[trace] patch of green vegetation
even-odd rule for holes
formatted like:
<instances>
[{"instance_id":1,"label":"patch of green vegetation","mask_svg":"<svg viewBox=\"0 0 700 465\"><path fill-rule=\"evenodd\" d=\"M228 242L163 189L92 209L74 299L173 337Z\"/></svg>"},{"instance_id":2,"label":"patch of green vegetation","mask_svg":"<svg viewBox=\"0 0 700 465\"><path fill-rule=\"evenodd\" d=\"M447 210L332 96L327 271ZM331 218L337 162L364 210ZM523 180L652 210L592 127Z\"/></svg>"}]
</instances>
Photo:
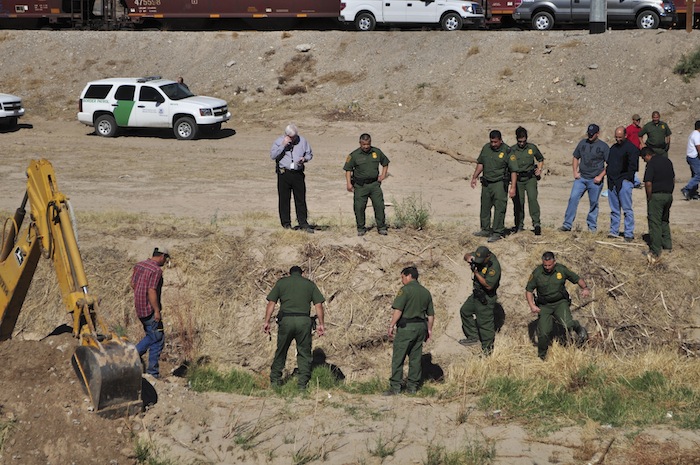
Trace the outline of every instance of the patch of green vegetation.
<instances>
[{"instance_id":1,"label":"patch of green vegetation","mask_svg":"<svg viewBox=\"0 0 700 465\"><path fill-rule=\"evenodd\" d=\"M700 70L700 46L695 51L695 52L689 55L683 54L674 69L674 73L681 75L683 78L684 82L688 83Z\"/></svg>"},{"instance_id":2,"label":"patch of green vegetation","mask_svg":"<svg viewBox=\"0 0 700 465\"><path fill-rule=\"evenodd\" d=\"M335 377L331 370L328 366L323 365L315 367L312 371L311 378L309 384L310 387L317 387L321 389L331 389L339 385L340 381Z\"/></svg>"},{"instance_id":3,"label":"patch of green vegetation","mask_svg":"<svg viewBox=\"0 0 700 465\"><path fill-rule=\"evenodd\" d=\"M492 463L496 457L495 446L495 442L490 440L476 441L478 440L467 440L461 449L454 451L449 451L442 445L432 443L428 445L426 459L422 461L423 465L488 465Z\"/></svg>"},{"instance_id":4,"label":"patch of green vegetation","mask_svg":"<svg viewBox=\"0 0 700 465\"><path fill-rule=\"evenodd\" d=\"M418 230L424 229L428 224L430 216L429 210L431 205L423 203L422 196L411 195L398 202L394 201L394 219L392 223L396 228L404 228L408 227Z\"/></svg>"},{"instance_id":5,"label":"patch of green vegetation","mask_svg":"<svg viewBox=\"0 0 700 465\"><path fill-rule=\"evenodd\" d=\"M643 426L665 423L673 421L688 428L700 423L700 398L697 392L688 387L674 386L658 371L647 371L636 377L628 379L599 371L595 366L591 365L579 370L564 386L538 380L516 380L504 377L494 378L488 381L479 403L485 409L504 409L509 416L526 420L530 423L537 423L545 430L566 424L577 423L581 424L587 420L614 426ZM674 411L684 412L678 416L672 415Z\"/></svg>"},{"instance_id":6,"label":"patch of green vegetation","mask_svg":"<svg viewBox=\"0 0 700 465\"><path fill-rule=\"evenodd\" d=\"M347 383L343 386L343 390L349 393L356 394L361 394L366 395L373 394L377 394L381 393L387 389L387 382L384 380L378 378L374 378L369 380L349 383Z\"/></svg>"},{"instance_id":7,"label":"patch of green vegetation","mask_svg":"<svg viewBox=\"0 0 700 465\"><path fill-rule=\"evenodd\" d=\"M4 450L4 446L10 434L15 426L16 420L12 419L0 422L0 454Z\"/></svg>"},{"instance_id":8,"label":"patch of green vegetation","mask_svg":"<svg viewBox=\"0 0 700 465\"><path fill-rule=\"evenodd\" d=\"M225 374L219 372L213 368L205 366L195 366L189 370L188 375L189 384L192 389L198 392L213 391L235 393L247 395L266 389L260 378L244 371L234 369Z\"/></svg>"},{"instance_id":9,"label":"patch of green vegetation","mask_svg":"<svg viewBox=\"0 0 700 465\"><path fill-rule=\"evenodd\" d=\"M397 442L391 438L389 439L384 438L380 433L376 438L374 448L369 448L370 455L382 459L395 454L397 447Z\"/></svg>"}]
</instances>

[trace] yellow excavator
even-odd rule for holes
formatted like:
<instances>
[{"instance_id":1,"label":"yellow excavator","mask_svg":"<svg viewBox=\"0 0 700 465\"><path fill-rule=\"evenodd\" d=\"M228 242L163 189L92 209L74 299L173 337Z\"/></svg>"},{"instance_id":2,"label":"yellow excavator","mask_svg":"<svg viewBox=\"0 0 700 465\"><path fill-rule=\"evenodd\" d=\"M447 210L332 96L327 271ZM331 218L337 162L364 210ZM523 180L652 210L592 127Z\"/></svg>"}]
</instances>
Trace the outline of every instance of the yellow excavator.
<instances>
[{"instance_id":1,"label":"yellow excavator","mask_svg":"<svg viewBox=\"0 0 700 465\"><path fill-rule=\"evenodd\" d=\"M0 255L0 341L10 339L39 261L43 257L52 261L66 310L72 314L73 336L80 340L72 359L72 365L95 409L104 416L117 416L133 414L141 409L142 364L135 346L109 330L98 316L99 299L88 292L88 284L76 237L73 214L68 198L58 190L54 168L48 160L31 160L27 173L27 188L21 205L16 211L13 218L8 218L3 228ZM30 210L29 220L25 223L28 202Z\"/></svg>"}]
</instances>

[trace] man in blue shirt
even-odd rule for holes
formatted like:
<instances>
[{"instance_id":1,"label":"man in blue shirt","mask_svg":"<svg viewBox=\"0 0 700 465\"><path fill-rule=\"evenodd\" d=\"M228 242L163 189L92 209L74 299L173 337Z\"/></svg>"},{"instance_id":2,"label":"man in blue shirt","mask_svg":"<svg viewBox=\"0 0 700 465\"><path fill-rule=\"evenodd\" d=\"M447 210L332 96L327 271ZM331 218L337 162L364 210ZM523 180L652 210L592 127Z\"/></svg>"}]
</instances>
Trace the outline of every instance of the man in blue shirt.
<instances>
[{"instance_id":1,"label":"man in blue shirt","mask_svg":"<svg viewBox=\"0 0 700 465\"><path fill-rule=\"evenodd\" d=\"M558 230L565 232L571 231L576 215L579 202L584 193L588 192L590 206L587 218L587 224L589 232L596 232L599 207L599 199L603 185L603 180L606 174L605 164L608 160L609 148L607 144L599 139L599 126L595 124L590 124L587 129L587 138L580 141L573 153L572 165L574 182L565 214L564 224Z\"/></svg>"}]
</instances>

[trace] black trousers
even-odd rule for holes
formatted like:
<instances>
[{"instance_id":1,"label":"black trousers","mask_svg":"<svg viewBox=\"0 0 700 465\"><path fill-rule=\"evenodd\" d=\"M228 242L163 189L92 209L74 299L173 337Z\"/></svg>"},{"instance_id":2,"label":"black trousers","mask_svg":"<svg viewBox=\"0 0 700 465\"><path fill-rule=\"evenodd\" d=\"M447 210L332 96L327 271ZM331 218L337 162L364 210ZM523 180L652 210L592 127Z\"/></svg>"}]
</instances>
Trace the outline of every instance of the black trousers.
<instances>
[{"instance_id":1,"label":"black trousers","mask_svg":"<svg viewBox=\"0 0 700 465\"><path fill-rule=\"evenodd\" d=\"M283 173L277 175L277 181L279 205L279 215L281 223L283 227L291 227L291 219L290 202L293 193L297 219L299 226L303 227L308 226L307 217L305 174L301 171L293 171L287 170Z\"/></svg>"}]
</instances>

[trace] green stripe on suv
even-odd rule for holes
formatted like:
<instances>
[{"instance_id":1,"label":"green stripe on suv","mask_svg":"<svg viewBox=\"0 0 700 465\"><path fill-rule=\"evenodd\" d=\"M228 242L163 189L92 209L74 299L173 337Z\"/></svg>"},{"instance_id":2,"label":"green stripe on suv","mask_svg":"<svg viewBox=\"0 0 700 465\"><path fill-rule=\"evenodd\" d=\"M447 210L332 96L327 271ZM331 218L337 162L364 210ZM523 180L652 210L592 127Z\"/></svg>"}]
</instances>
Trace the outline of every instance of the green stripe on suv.
<instances>
[{"instance_id":1,"label":"green stripe on suv","mask_svg":"<svg viewBox=\"0 0 700 465\"><path fill-rule=\"evenodd\" d=\"M128 126L130 114L131 114L135 102L130 100L118 100L117 105L114 110L114 115L117 125L124 127Z\"/></svg>"}]
</instances>

